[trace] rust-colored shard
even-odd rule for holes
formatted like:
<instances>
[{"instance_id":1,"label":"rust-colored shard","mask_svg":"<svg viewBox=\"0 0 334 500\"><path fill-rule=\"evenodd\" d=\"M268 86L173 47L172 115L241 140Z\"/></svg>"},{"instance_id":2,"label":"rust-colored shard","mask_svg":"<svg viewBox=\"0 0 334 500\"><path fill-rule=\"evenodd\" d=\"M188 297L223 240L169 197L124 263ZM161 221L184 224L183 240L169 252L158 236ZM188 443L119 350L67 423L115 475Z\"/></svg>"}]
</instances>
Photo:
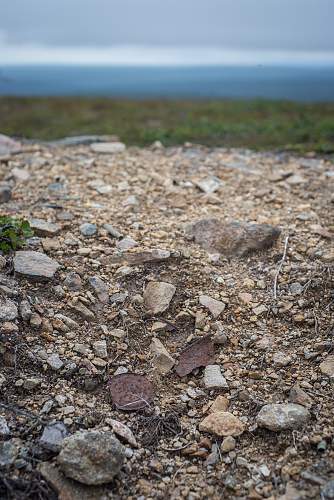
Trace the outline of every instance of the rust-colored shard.
<instances>
[{"instance_id":1,"label":"rust-colored shard","mask_svg":"<svg viewBox=\"0 0 334 500\"><path fill-rule=\"evenodd\" d=\"M211 364L215 361L214 356L214 346L210 336L206 336L195 342L185 349L180 355L179 362L175 370L177 374L181 377L183 377L189 374L196 368L204 366Z\"/></svg>"},{"instance_id":2,"label":"rust-colored shard","mask_svg":"<svg viewBox=\"0 0 334 500\"><path fill-rule=\"evenodd\" d=\"M126 373L117 375L111 378L109 382L109 387L111 394L112 400L117 408L126 411L138 410L147 407L153 399L154 393L153 385L145 376L132 373Z\"/></svg>"}]
</instances>

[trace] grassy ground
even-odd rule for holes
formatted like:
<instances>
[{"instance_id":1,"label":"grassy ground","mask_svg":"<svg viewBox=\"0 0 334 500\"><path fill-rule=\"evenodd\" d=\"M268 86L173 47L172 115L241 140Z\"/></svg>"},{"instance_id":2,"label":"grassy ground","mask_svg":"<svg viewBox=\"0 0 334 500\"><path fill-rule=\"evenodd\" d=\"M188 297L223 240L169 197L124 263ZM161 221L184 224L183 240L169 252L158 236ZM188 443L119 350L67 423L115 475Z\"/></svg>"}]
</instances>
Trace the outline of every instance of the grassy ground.
<instances>
[{"instance_id":1,"label":"grassy ground","mask_svg":"<svg viewBox=\"0 0 334 500\"><path fill-rule=\"evenodd\" d=\"M49 140L69 135L90 134L117 134L126 144L146 145L160 139L165 145L181 144L187 141L210 145L238 147L292 149L298 151L316 151L322 153L334 153L334 103L308 104L277 101L144 101L114 100L102 98L83 99L79 98L0 98L0 132L15 136Z\"/></svg>"}]
</instances>

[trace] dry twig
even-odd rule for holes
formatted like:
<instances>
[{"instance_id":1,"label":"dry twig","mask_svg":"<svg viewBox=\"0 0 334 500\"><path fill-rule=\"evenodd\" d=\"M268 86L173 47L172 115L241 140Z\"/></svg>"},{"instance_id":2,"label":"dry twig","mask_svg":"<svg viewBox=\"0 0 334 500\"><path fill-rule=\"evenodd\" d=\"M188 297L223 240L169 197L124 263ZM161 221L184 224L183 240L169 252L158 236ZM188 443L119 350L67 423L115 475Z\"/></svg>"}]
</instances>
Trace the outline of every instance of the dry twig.
<instances>
[{"instance_id":1,"label":"dry twig","mask_svg":"<svg viewBox=\"0 0 334 500\"><path fill-rule=\"evenodd\" d=\"M274 282L274 286L273 288L274 292L274 299L277 299L277 290L278 278L282 268L284 262L286 258L289 237L288 235L285 239L285 242L283 255L276 273L275 275Z\"/></svg>"}]
</instances>

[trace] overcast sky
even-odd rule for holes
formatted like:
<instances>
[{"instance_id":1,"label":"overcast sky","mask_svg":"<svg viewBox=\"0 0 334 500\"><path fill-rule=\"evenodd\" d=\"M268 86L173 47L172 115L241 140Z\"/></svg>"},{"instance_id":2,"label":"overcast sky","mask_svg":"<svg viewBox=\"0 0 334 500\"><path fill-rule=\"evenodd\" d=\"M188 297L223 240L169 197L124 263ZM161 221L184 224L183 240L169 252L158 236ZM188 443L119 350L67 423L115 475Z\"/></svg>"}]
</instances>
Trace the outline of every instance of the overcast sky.
<instances>
[{"instance_id":1,"label":"overcast sky","mask_svg":"<svg viewBox=\"0 0 334 500\"><path fill-rule=\"evenodd\" d=\"M334 0L0 0L0 31L4 40L9 44L42 44L62 46L77 45L94 46L108 46L116 44L137 45L195 45L218 46L229 49L258 49L311 50L325 51L334 50Z\"/></svg>"}]
</instances>

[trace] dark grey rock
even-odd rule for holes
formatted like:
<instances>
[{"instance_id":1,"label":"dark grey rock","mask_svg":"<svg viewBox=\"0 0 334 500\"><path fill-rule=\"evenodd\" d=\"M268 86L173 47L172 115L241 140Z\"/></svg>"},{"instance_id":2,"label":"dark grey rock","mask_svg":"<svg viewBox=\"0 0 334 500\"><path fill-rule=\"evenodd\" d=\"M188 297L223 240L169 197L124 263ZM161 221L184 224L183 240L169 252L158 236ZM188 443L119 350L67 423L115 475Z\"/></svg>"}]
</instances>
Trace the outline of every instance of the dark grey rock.
<instances>
[{"instance_id":1,"label":"dark grey rock","mask_svg":"<svg viewBox=\"0 0 334 500\"><path fill-rule=\"evenodd\" d=\"M89 278L89 282L93 289L100 302L104 303L108 303L109 299L109 288L106 284L101 278L97 276L94 276Z\"/></svg>"},{"instance_id":2,"label":"dark grey rock","mask_svg":"<svg viewBox=\"0 0 334 500\"><path fill-rule=\"evenodd\" d=\"M63 283L69 290L74 291L80 291L82 288L82 282L81 278L79 274L74 272L70 272L66 277Z\"/></svg>"},{"instance_id":3,"label":"dark grey rock","mask_svg":"<svg viewBox=\"0 0 334 500\"><path fill-rule=\"evenodd\" d=\"M7 185L0 185L0 204L6 203L11 200L12 194L11 187Z\"/></svg>"},{"instance_id":4,"label":"dark grey rock","mask_svg":"<svg viewBox=\"0 0 334 500\"><path fill-rule=\"evenodd\" d=\"M47 425L44 429L42 435L40 439L40 443L42 447L50 451L57 452L59 451L63 442L64 438L68 436L68 432L66 426L61 422L57 422L52 424Z\"/></svg>"},{"instance_id":5,"label":"dark grey rock","mask_svg":"<svg viewBox=\"0 0 334 500\"><path fill-rule=\"evenodd\" d=\"M114 436L112 432L93 431L79 432L65 439L58 457L58 463L61 469L66 476L88 485L97 485L110 482L119 472L124 460L125 449L118 440Z\"/></svg>"}]
</instances>

